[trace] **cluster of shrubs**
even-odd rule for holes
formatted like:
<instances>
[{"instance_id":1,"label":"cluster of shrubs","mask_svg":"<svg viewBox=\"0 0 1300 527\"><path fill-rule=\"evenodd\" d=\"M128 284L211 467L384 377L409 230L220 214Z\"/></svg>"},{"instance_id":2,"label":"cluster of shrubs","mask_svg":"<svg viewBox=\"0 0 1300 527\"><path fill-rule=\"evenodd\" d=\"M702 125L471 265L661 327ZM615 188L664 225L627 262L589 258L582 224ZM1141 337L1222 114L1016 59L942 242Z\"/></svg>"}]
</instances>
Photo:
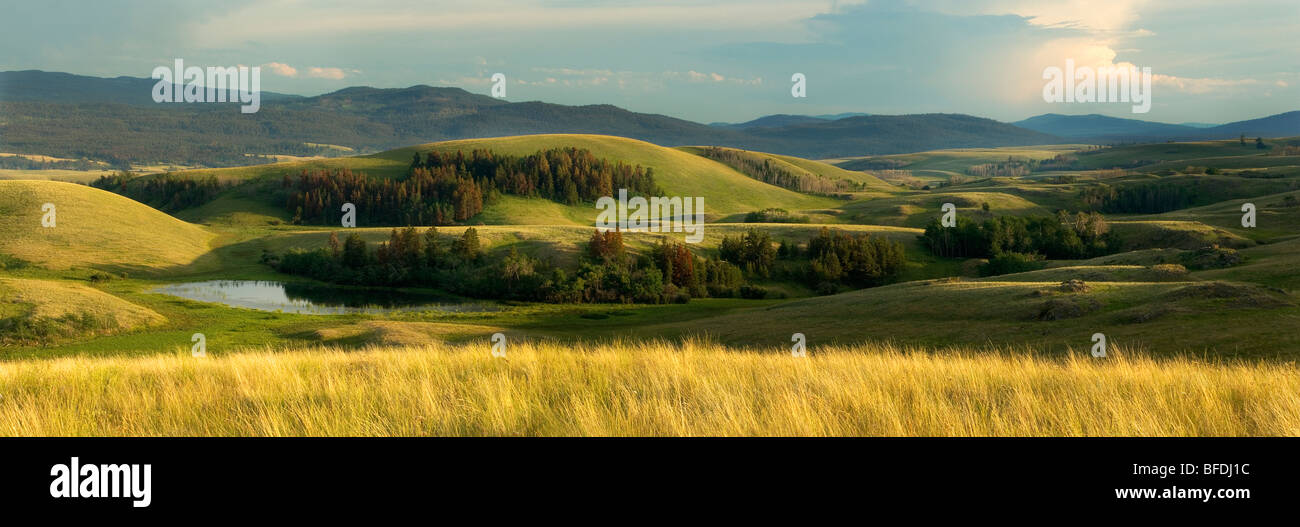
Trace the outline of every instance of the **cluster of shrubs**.
<instances>
[{"instance_id":1,"label":"cluster of shrubs","mask_svg":"<svg viewBox=\"0 0 1300 527\"><path fill-rule=\"evenodd\" d=\"M59 160L34 159L18 155L0 156L0 169L37 170L55 170L53 169L87 171L102 168L101 164L88 159L70 160L65 159Z\"/></svg>"},{"instance_id":2,"label":"cluster of shrubs","mask_svg":"<svg viewBox=\"0 0 1300 527\"><path fill-rule=\"evenodd\" d=\"M1038 166L1038 162L1028 158L1016 156L1008 156L1007 160L1003 162L979 164L971 166L966 169L966 174L980 178L1003 177L1019 177L1028 175Z\"/></svg>"},{"instance_id":3,"label":"cluster of shrubs","mask_svg":"<svg viewBox=\"0 0 1300 527\"><path fill-rule=\"evenodd\" d=\"M946 257L987 258L988 262L981 269L981 274L987 276L1028 271L1042 268L1045 259L1075 259L1090 258L1112 253L1120 247L1119 241L1111 231L1103 216L1097 213L1080 212L1072 216L1062 210L1056 218L1045 216L1004 216L989 218L981 222L959 217L954 227L944 228L937 219L931 222L920 237L921 242L935 255Z\"/></svg>"},{"instance_id":4,"label":"cluster of shrubs","mask_svg":"<svg viewBox=\"0 0 1300 527\"><path fill-rule=\"evenodd\" d=\"M93 187L120 194L166 212L174 212L206 204L214 199L230 185L222 183L214 176L200 177L186 177L169 173L145 177L139 177L131 172L121 171L101 176L89 184Z\"/></svg>"},{"instance_id":5,"label":"cluster of shrubs","mask_svg":"<svg viewBox=\"0 0 1300 527\"><path fill-rule=\"evenodd\" d=\"M117 320L111 315L99 316L86 312L66 313L57 317L50 317L26 315L18 315L0 319L0 343L16 345L49 345L60 339L80 337L90 333L97 333L118 328Z\"/></svg>"},{"instance_id":6,"label":"cluster of shrubs","mask_svg":"<svg viewBox=\"0 0 1300 527\"><path fill-rule=\"evenodd\" d=\"M858 191L863 189L863 184L846 179L836 180L808 172L798 173L790 170L770 158L741 150L709 146L702 151L705 157L721 162L756 180L797 192L827 194L838 192Z\"/></svg>"},{"instance_id":7,"label":"cluster of shrubs","mask_svg":"<svg viewBox=\"0 0 1300 527\"><path fill-rule=\"evenodd\" d=\"M1212 244L1180 255L1184 268L1196 270L1224 268L1241 264L1244 260L1244 256L1234 249L1225 247L1221 247L1217 244Z\"/></svg>"},{"instance_id":8,"label":"cluster of shrubs","mask_svg":"<svg viewBox=\"0 0 1300 527\"><path fill-rule=\"evenodd\" d=\"M281 272L344 285L433 288L468 297L560 303L684 303L693 298L717 297L766 298L772 293L751 281L772 278L803 281L823 293L833 293L844 287L868 287L892 281L905 265L902 244L867 235L853 235L824 229L804 247L787 242L776 245L768 233L756 230L724 239L717 258L698 255L686 245L664 238L643 254L632 254L625 249L622 231L594 231L576 269L565 269L513 249L498 258L491 258L483 251L476 229L468 228L458 237L441 236L435 226L420 232L412 227L391 230L389 240L372 248L355 232L342 241L332 232L326 246L311 250L293 250L283 254L264 253L262 261Z\"/></svg>"},{"instance_id":9,"label":"cluster of shrubs","mask_svg":"<svg viewBox=\"0 0 1300 527\"><path fill-rule=\"evenodd\" d=\"M903 244L867 234L858 235L822 228L817 236L810 239L805 247L785 240L774 248L770 234L753 228L742 235L724 237L719 248L720 259L736 265L753 276L802 282L822 294L832 294L846 287L858 288L877 286L895 280L906 266Z\"/></svg>"},{"instance_id":10,"label":"cluster of shrubs","mask_svg":"<svg viewBox=\"0 0 1300 527\"><path fill-rule=\"evenodd\" d=\"M769 208L758 211L754 211L747 214L745 218L745 223L810 223L809 216L792 214L788 210L779 208Z\"/></svg>"},{"instance_id":11,"label":"cluster of shrubs","mask_svg":"<svg viewBox=\"0 0 1300 527\"><path fill-rule=\"evenodd\" d=\"M634 256L625 250L621 231L594 232L577 270L569 271L513 249L495 261L483 252L476 229L470 228L449 242L432 227L419 234L414 227L391 230L389 240L372 250L355 232L342 241L332 233L327 247L311 250L295 250L282 255L264 254L263 261L282 272L340 284L370 286L435 288L468 297L560 303L599 302L630 303L688 302L691 297L740 296L745 290L744 276L738 267L718 260L698 257L683 245L665 239L646 255Z\"/></svg>"},{"instance_id":12,"label":"cluster of shrubs","mask_svg":"<svg viewBox=\"0 0 1300 527\"><path fill-rule=\"evenodd\" d=\"M1242 186L1214 178L1180 176L1173 180L1112 185L1102 183L1085 188L1079 195L1085 209L1108 213L1132 213L1149 214L1160 213L1209 204L1225 200L1249 197L1267 193L1278 193L1296 189L1295 182L1273 181L1261 186ZM1204 169L1206 174L1218 173L1216 169Z\"/></svg>"}]
</instances>

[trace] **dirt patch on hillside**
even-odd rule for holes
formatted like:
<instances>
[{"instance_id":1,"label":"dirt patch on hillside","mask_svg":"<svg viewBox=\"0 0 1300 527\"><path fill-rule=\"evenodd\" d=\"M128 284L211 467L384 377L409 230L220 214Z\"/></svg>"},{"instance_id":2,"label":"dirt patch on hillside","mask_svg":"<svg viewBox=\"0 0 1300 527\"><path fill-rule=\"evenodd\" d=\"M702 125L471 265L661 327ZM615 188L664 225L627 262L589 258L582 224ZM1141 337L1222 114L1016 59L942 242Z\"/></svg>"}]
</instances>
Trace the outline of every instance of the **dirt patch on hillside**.
<instances>
[{"instance_id":1,"label":"dirt patch on hillside","mask_svg":"<svg viewBox=\"0 0 1300 527\"><path fill-rule=\"evenodd\" d=\"M1073 297L1069 298L1055 298L1047 300L1038 306L1034 318L1041 321L1050 321L1081 317L1102 308L1102 304L1095 299L1087 297Z\"/></svg>"},{"instance_id":2,"label":"dirt patch on hillside","mask_svg":"<svg viewBox=\"0 0 1300 527\"><path fill-rule=\"evenodd\" d=\"M1283 291L1256 285L1244 284L1237 284L1216 281L1185 286L1163 295L1163 299L1170 301L1175 301L1197 299L1227 299L1234 300L1231 304L1237 307L1252 307L1263 308L1280 307L1294 305L1288 294Z\"/></svg>"}]
</instances>

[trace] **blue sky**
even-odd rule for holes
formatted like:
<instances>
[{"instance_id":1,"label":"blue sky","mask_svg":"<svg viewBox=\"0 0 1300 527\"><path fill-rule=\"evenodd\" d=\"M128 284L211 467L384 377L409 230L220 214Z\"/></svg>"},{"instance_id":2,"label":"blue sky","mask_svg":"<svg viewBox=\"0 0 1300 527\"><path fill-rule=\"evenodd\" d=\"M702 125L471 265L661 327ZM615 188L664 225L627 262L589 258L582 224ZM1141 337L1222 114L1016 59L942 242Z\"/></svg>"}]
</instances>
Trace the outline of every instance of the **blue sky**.
<instances>
[{"instance_id":1,"label":"blue sky","mask_svg":"<svg viewBox=\"0 0 1300 527\"><path fill-rule=\"evenodd\" d=\"M180 58L196 66L261 65L263 90L312 95L355 85L403 87L419 84L457 87L488 94L491 74L501 72L508 78L507 100L611 105L705 122L740 121L771 114L962 112L1011 122L1040 113L1095 113L1165 122L1226 122L1300 109L1300 9L1293 0L1264 0L1236 5L1220 1L1083 1L955 0L926 2L769 0L698 2L617 0L603 1L365 1L246 0L153 2L0 1L0 70L37 69L101 76L148 76L153 68ZM1043 68L1064 65L1067 57L1082 65L1130 64L1150 68L1155 76L1152 111L1135 116L1127 104L1048 104L1041 99ZM790 76L797 71L807 76L807 98L790 97Z\"/></svg>"}]
</instances>

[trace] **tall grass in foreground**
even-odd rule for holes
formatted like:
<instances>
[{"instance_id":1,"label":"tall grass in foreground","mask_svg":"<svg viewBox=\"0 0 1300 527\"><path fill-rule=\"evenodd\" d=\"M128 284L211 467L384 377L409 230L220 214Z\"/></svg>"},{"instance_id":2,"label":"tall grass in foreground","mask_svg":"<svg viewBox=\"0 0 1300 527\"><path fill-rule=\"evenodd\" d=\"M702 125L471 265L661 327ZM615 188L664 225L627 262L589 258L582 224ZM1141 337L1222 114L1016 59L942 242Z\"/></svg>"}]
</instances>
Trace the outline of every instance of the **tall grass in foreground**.
<instances>
[{"instance_id":1,"label":"tall grass in foreground","mask_svg":"<svg viewBox=\"0 0 1300 527\"><path fill-rule=\"evenodd\" d=\"M0 434L11 435L782 435L1140 435L1300 435L1300 372L1294 363L1208 364L1189 359L1155 359L1119 354L1103 360L1087 356L1051 357L1005 352L923 352L884 345L814 348L805 359L774 351L740 350L690 343L589 344L511 343L506 360L491 357L487 345L375 348L359 351L319 349L290 352L251 351L196 359L185 354L130 358L74 358L0 363Z\"/></svg>"}]
</instances>

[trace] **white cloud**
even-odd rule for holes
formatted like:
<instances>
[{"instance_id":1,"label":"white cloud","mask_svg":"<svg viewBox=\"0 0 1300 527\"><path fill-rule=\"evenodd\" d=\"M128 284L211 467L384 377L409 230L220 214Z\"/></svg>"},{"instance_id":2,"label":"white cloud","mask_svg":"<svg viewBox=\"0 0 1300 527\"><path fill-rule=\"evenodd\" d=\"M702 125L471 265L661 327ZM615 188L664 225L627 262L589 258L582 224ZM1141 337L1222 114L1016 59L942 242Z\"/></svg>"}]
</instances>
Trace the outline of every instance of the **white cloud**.
<instances>
[{"instance_id":1,"label":"white cloud","mask_svg":"<svg viewBox=\"0 0 1300 527\"><path fill-rule=\"evenodd\" d=\"M336 80L343 79L346 75L343 69L335 67L309 67L307 75L309 77Z\"/></svg>"},{"instance_id":2,"label":"white cloud","mask_svg":"<svg viewBox=\"0 0 1300 527\"><path fill-rule=\"evenodd\" d=\"M757 85L762 83L761 77L757 77L748 79L736 77L728 77L716 72L709 72L707 73L690 70L685 72L665 71L662 76L669 79L683 79L690 82L701 83L727 83L745 85Z\"/></svg>"},{"instance_id":3,"label":"white cloud","mask_svg":"<svg viewBox=\"0 0 1300 527\"><path fill-rule=\"evenodd\" d=\"M941 12L962 15L999 15L1012 14L1028 18L1031 24L1052 27L1065 27L1104 32L1120 31L1132 26L1138 19L1140 9L1150 2L1146 0L1110 0L1106 1L1078 0L992 0L982 1L960 0L943 0L934 3L934 7Z\"/></svg>"},{"instance_id":4,"label":"white cloud","mask_svg":"<svg viewBox=\"0 0 1300 527\"><path fill-rule=\"evenodd\" d=\"M1196 94L1203 94L1224 91L1261 84L1259 80L1253 79L1194 78L1157 74L1153 74L1153 84L1159 86L1166 87L1187 93Z\"/></svg>"},{"instance_id":5,"label":"white cloud","mask_svg":"<svg viewBox=\"0 0 1300 527\"><path fill-rule=\"evenodd\" d=\"M403 2L394 0L370 2L360 6L307 6L295 0L266 0L220 16L208 17L190 27L187 33L204 46L224 45L234 41L268 41L312 35L341 35L372 32L417 31L462 31L478 33L513 29L623 27L717 30L719 21L726 20L728 29L763 28L789 32L798 31L801 21L827 10L827 2L817 0L732 0L703 4L681 3L619 3L604 5L555 7L539 2L510 2L486 0L453 2L435 9L422 9L412 13Z\"/></svg>"},{"instance_id":6,"label":"white cloud","mask_svg":"<svg viewBox=\"0 0 1300 527\"><path fill-rule=\"evenodd\" d=\"M287 77L296 77L298 73L297 69L289 65L277 62L270 62L272 63L263 64L262 66L274 74Z\"/></svg>"},{"instance_id":7,"label":"white cloud","mask_svg":"<svg viewBox=\"0 0 1300 527\"><path fill-rule=\"evenodd\" d=\"M1072 59L1077 67L1090 67L1096 70L1106 67L1123 68L1131 68L1152 67L1152 85L1190 94L1203 94L1226 91L1261 84L1258 80L1249 78L1239 79L1204 77L1184 77L1160 72L1159 67L1148 64L1136 64L1126 61L1116 61L1118 54L1107 41L1100 41L1087 38L1061 39L1050 42L1042 47L1036 57L1037 66L1040 70L1048 66L1065 67L1065 59ZM1040 87L1042 81L1036 81Z\"/></svg>"}]
</instances>

